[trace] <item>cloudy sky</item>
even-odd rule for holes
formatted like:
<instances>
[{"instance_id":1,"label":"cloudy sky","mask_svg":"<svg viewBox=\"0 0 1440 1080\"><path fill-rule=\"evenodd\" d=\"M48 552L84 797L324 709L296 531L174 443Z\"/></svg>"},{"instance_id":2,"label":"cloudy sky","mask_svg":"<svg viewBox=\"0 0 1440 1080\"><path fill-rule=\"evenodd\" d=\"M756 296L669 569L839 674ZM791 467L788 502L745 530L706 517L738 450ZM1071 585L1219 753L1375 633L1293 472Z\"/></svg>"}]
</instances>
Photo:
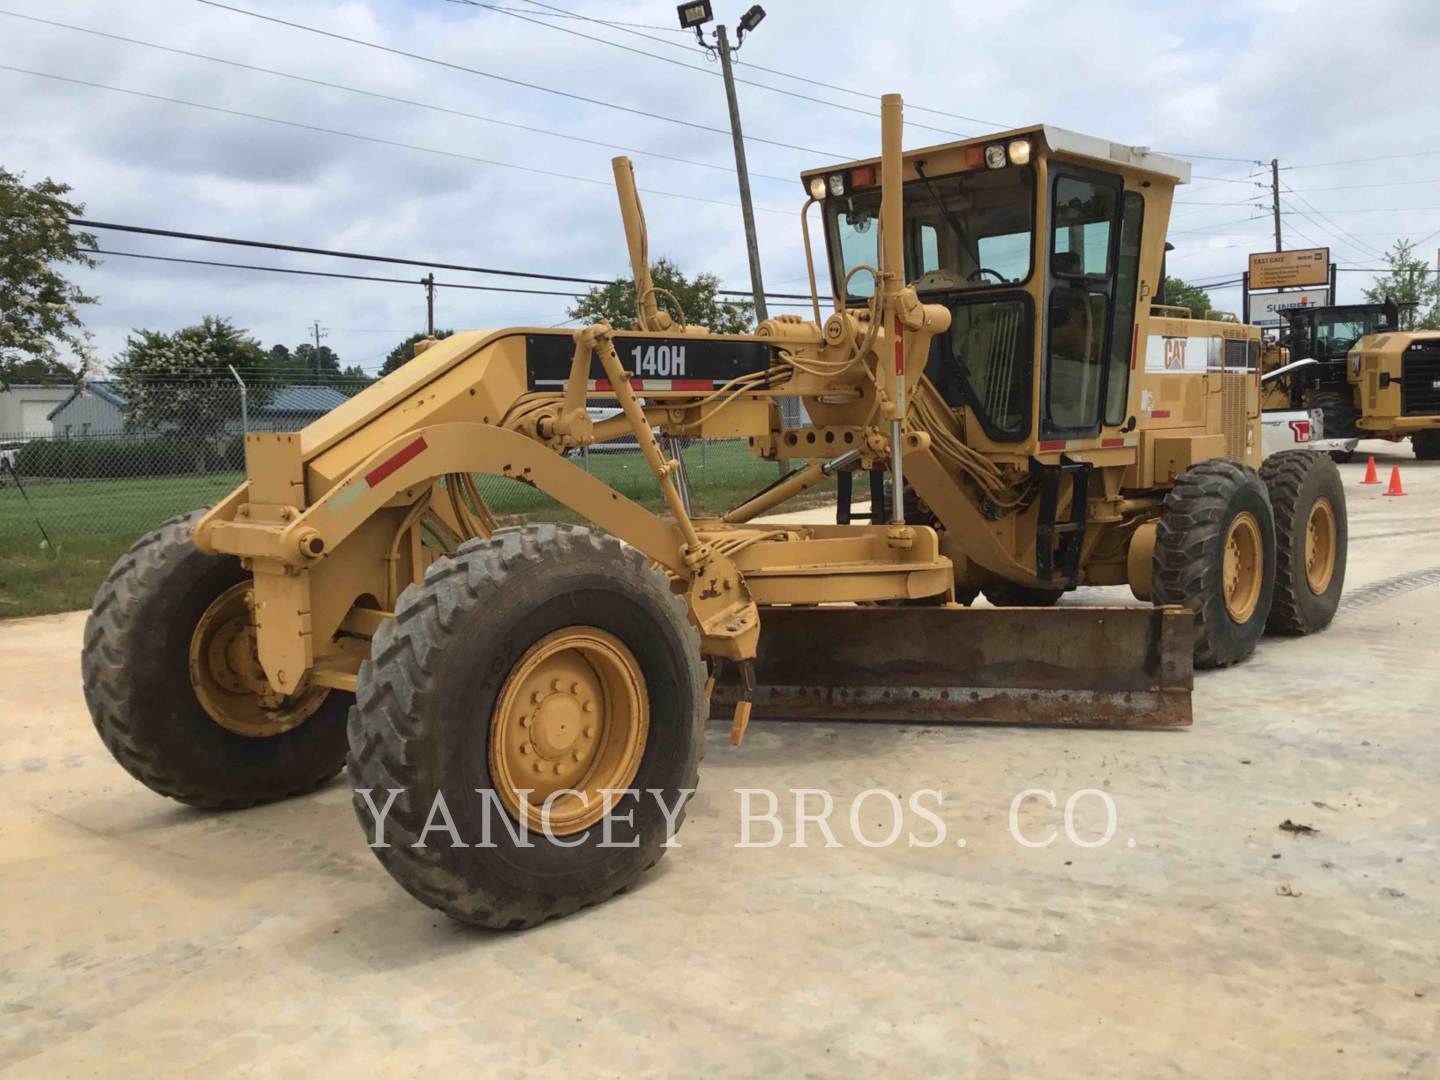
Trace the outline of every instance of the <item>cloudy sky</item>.
<instances>
[{"instance_id":1,"label":"cloudy sky","mask_svg":"<svg viewBox=\"0 0 1440 1080\"><path fill-rule=\"evenodd\" d=\"M232 11L197 0L5 0L0 35L0 71L0 164L72 184L90 219L454 263L601 278L626 271L608 159L629 151L645 195L653 252L744 289L748 279L719 68L674 27L670 0L495 0L234 0ZM891 4L768 2L768 17L745 44L737 71L767 289L796 292L805 274L797 222L799 169L876 152L878 93L905 93L910 147L1041 121L1193 158L1195 177L1171 226L1171 271L1200 282L1238 277L1247 252L1272 245L1267 162L1279 158L1287 246L1330 245L1341 267L1370 268L1398 236L1420 241L1431 259L1440 237L1440 95L1435 94L1440 8L1433 0L1233 0L1201 4L1000 0ZM102 300L87 316L103 359L115 354L131 327L174 329L207 314L225 314L266 342L300 343L317 319L344 361L374 369L395 341L423 324L420 287L193 266L115 256L81 279ZM98 234L107 250L415 279L425 270L114 233ZM441 289L437 317L442 326L549 325L565 319L566 297ZM568 286L439 270L439 281L546 290ZM1341 300L1356 299L1369 274L1341 273ZM717 18L734 26L746 0L716 0ZM1238 288L1213 294L1219 307L1239 308ZM327 34L383 45L444 64L389 53Z\"/></svg>"}]
</instances>

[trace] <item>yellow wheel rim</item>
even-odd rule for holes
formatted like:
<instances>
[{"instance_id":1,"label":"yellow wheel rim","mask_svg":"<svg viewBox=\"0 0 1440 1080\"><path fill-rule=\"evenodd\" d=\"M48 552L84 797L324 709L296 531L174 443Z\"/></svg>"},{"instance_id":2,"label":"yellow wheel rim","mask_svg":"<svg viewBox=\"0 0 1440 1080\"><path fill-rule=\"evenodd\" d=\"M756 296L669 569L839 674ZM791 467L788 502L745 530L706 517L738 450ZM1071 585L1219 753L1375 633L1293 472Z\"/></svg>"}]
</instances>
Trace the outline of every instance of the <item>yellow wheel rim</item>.
<instances>
[{"instance_id":1,"label":"yellow wheel rim","mask_svg":"<svg viewBox=\"0 0 1440 1080\"><path fill-rule=\"evenodd\" d=\"M1316 595L1323 594L1329 587L1334 574L1337 546L1335 513L1328 499L1319 498L1312 506L1307 520L1304 537L1305 574L1309 590Z\"/></svg>"},{"instance_id":2,"label":"yellow wheel rim","mask_svg":"<svg viewBox=\"0 0 1440 1080\"><path fill-rule=\"evenodd\" d=\"M1226 609L1231 618L1238 623L1246 623L1255 612L1262 589L1263 577L1263 549L1259 524L1250 512L1241 512L1232 522L1226 535L1223 560L1223 585Z\"/></svg>"},{"instance_id":3,"label":"yellow wheel rim","mask_svg":"<svg viewBox=\"0 0 1440 1080\"><path fill-rule=\"evenodd\" d=\"M260 664L251 601L251 584L244 581L223 592L205 611L193 630L189 653L190 680L198 701L212 720L228 731L249 737L271 737L296 728L316 711L329 693L329 689L303 684L289 697L273 692Z\"/></svg>"},{"instance_id":4,"label":"yellow wheel rim","mask_svg":"<svg viewBox=\"0 0 1440 1080\"><path fill-rule=\"evenodd\" d=\"M570 835L598 822L620 796L606 793L624 790L634 781L645 749L648 730L648 699L641 669L630 650L616 636L594 627L569 627L544 636L521 657L504 684L491 719L488 761L494 788L502 804L516 819L537 830L547 827L553 835Z\"/></svg>"}]
</instances>

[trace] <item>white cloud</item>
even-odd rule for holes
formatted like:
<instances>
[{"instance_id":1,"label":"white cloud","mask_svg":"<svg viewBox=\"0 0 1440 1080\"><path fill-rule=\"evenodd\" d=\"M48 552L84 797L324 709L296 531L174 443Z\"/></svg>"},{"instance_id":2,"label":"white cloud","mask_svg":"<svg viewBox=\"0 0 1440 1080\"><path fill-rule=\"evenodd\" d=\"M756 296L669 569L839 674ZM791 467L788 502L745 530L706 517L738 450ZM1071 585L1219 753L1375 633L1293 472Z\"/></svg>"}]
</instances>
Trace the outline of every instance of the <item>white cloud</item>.
<instances>
[{"instance_id":1,"label":"white cloud","mask_svg":"<svg viewBox=\"0 0 1440 1080\"><path fill-rule=\"evenodd\" d=\"M1431 84L1440 10L1433 2L1350 3L1257 1L1192 4L1005 2L880 6L839 1L824 7L776 2L741 54L740 77L865 109L868 99L754 70L751 63L866 91L901 90L911 104L1013 124L1044 121L1158 149L1303 164L1432 148L1436 122ZM0 118L5 166L70 182L92 218L465 263L604 277L623 271L626 259L612 191L592 185L0 72ZM725 166L731 161L728 136L615 111L363 48L183 0L128 5L76 0L12 0L14 11L492 117ZM609 150L8 18L0 18L5 64L609 182ZM240 0L255 10L515 78L723 129L727 123L720 81L701 55L569 19L562 26L706 68L695 72L483 9L435 0ZM113 353L131 326L177 327L208 313L228 313L267 342L298 342L314 318L337 329L330 341L347 361L375 360L390 338L353 329L409 330L424 316L421 289L113 259L84 280L103 300L88 316L104 354ZM1374 165L1286 171L1284 180L1332 219L1285 216L1296 242L1331 242L1342 264L1369 265L1396 235L1422 236L1440 223L1440 156L1380 160ZM1267 246L1269 217L1232 225L1262 189L1198 179L1179 199L1231 205L1177 207L1171 270L1196 279L1239 273L1246 250ZM748 281L738 209L652 195L645 199L654 252L743 288ZM745 130L752 136L818 148L839 158L874 153L879 120L742 84ZM755 203L786 212L757 214L768 285L793 292L804 275L797 220L800 186L754 177ZM445 326L554 322L565 317L562 297L442 292L438 317ZM117 249L418 279L423 271L109 234L101 242ZM734 203L733 174L635 155L641 186ZM562 6L608 18L667 26L675 10L669 2L567 0ZM753 141L748 148L752 172L789 177L828 158ZM910 109L909 120L965 134L987 129L969 121ZM1197 161L1200 176L1244 177L1258 170L1244 162ZM910 128L908 146L946 140L945 133ZM1426 181L1407 186L1317 190L1398 181ZM1341 293L1357 296L1362 275L1347 275ZM732 19L745 5L722 0L716 6ZM441 279L505 284L444 271Z\"/></svg>"}]
</instances>

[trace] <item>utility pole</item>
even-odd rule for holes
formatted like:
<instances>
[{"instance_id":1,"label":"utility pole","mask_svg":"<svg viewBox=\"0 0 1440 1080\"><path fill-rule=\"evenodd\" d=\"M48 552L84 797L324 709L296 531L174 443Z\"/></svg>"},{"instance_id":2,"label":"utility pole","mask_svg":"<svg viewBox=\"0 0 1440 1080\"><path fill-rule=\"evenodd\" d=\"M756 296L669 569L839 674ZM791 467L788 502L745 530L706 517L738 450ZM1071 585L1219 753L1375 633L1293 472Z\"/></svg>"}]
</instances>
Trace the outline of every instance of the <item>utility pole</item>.
<instances>
[{"instance_id":1,"label":"utility pole","mask_svg":"<svg viewBox=\"0 0 1440 1080\"><path fill-rule=\"evenodd\" d=\"M322 374L320 350L322 337L329 336L321 328L320 322L317 319L313 324L313 332L315 351L315 373L318 378Z\"/></svg>"},{"instance_id":2,"label":"utility pole","mask_svg":"<svg viewBox=\"0 0 1440 1080\"><path fill-rule=\"evenodd\" d=\"M741 123L733 74L731 52L726 27L717 24L715 33L727 98L749 264L757 323L768 319L761 269Z\"/></svg>"},{"instance_id":3,"label":"utility pole","mask_svg":"<svg viewBox=\"0 0 1440 1080\"><path fill-rule=\"evenodd\" d=\"M713 46L707 41L702 27L714 18L710 0L698 0L694 3L682 3L677 10L682 30L693 30L700 45L713 55L718 53L727 99L756 320L757 324L768 318L742 128L732 64L734 54L738 53L747 35L753 32L766 15L760 4L753 4L738 20L736 40L733 52L725 25L715 25ZM796 426L802 422L799 398L782 397L779 403L784 426ZM787 462L779 462L782 475L787 471Z\"/></svg>"},{"instance_id":4,"label":"utility pole","mask_svg":"<svg viewBox=\"0 0 1440 1080\"><path fill-rule=\"evenodd\" d=\"M435 329L434 316L435 277L432 270L421 282L425 285L427 296L427 337L433 338Z\"/></svg>"},{"instance_id":5,"label":"utility pole","mask_svg":"<svg viewBox=\"0 0 1440 1080\"><path fill-rule=\"evenodd\" d=\"M1278 172L1278 159L1272 159L1271 165L1272 175L1272 203L1274 219L1275 241L1275 252L1283 251L1281 225L1280 190Z\"/></svg>"}]
</instances>

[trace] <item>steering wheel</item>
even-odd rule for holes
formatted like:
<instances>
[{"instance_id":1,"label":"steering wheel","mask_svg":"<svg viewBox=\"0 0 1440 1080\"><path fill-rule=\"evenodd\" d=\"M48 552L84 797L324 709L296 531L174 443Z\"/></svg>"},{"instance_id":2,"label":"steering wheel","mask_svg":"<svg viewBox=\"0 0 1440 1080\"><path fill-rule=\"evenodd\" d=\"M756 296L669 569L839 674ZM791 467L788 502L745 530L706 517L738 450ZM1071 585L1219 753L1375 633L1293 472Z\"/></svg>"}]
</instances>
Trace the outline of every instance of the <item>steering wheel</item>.
<instances>
[{"instance_id":1,"label":"steering wheel","mask_svg":"<svg viewBox=\"0 0 1440 1080\"><path fill-rule=\"evenodd\" d=\"M1005 284L1008 279L999 272L989 268L983 267L979 267L966 276L968 281L977 281L981 275L988 274L993 275L999 284Z\"/></svg>"}]
</instances>

